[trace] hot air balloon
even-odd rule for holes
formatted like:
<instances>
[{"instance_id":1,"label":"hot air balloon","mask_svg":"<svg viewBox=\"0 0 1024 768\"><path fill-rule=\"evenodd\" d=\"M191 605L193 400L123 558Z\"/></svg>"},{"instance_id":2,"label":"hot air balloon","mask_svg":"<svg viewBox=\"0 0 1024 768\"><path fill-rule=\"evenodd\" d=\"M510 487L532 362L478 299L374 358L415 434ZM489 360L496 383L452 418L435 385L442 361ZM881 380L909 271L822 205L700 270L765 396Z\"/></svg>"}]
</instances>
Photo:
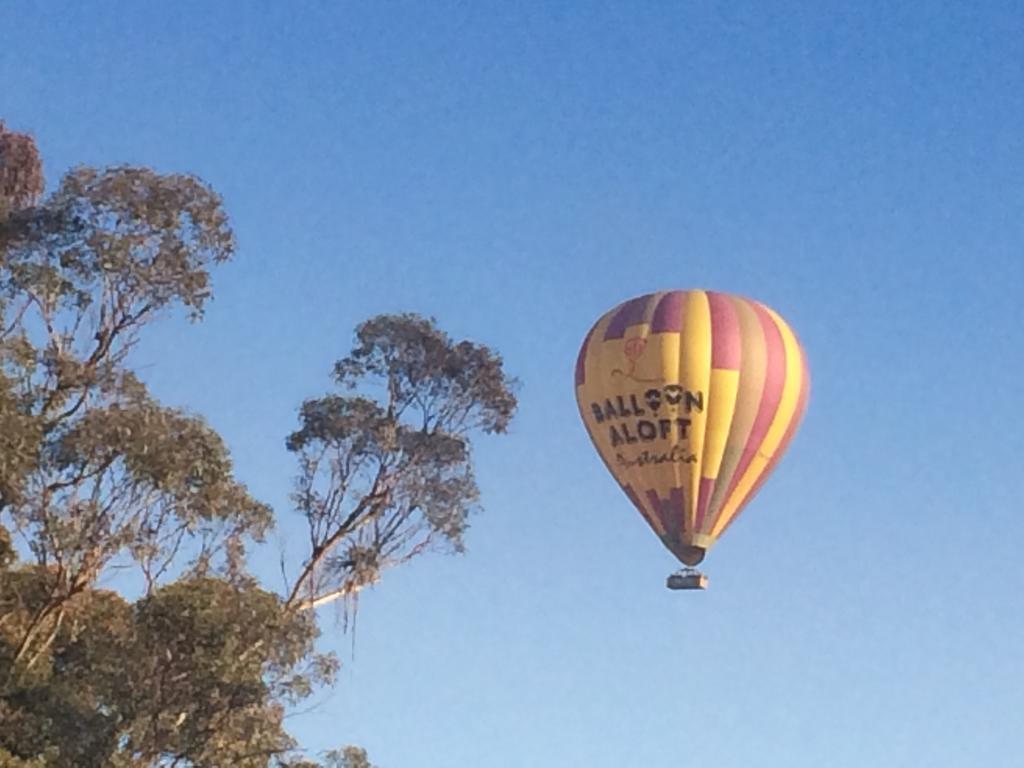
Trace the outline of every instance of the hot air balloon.
<instances>
[{"instance_id":1,"label":"hot air balloon","mask_svg":"<svg viewBox=\"0 0 1024 768\"><path fill-rule=\"evenodd\" d=\"M581 417L602 460L623 491L670 552L686 567L668 577L667 586L674 589L704 589L708 578L694 568L741 513L782 458L806 410L810 381L805 354L794 332L776 312L758 301L714 291L686 290L653 293L626 301L603 315L589 331L579 353L575 374L576 395Z\"/></svg>"}]
</instances>

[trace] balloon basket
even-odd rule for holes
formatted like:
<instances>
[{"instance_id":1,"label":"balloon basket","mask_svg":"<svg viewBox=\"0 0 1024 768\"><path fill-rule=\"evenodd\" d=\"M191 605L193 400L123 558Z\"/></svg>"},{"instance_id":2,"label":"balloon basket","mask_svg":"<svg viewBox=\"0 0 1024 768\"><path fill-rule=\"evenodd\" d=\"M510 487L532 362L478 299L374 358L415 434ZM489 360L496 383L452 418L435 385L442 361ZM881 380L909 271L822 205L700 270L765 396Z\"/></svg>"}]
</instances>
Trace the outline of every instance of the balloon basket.
<instances>
[{"instance_id":1,"label":"balloon basket","mask_svg":"<svg viewBox=\"0 0 1024 768\"><path fill-rule=\"evenodd\" d=\"M695 569L690 568L686 568L670 575L667 579L666 585L669 589L676 590L702 590L706 589L708 582L708 577Z\"/></svg>"}]
</instances>

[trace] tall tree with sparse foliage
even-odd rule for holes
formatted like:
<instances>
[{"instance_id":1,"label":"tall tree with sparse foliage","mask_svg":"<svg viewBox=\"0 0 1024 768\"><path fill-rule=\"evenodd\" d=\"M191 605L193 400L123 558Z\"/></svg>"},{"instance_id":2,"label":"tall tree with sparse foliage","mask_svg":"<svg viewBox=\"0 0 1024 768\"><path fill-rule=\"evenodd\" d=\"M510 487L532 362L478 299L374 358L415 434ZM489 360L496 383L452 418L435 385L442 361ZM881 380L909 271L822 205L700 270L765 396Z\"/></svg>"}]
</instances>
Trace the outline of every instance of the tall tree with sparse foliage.
<instances>
[{"instance_id":1,"label":"tall tree with sparse foliage","mask_svg":"<svg viewBox=\"0 0 1024 768\"><path fill-rule=\"evenodd\" d=\"M276 515L235 477L226 444L199 415L160 404L130 368L130 354L143 328L162 315L181 310L198 321L212 296L211 269L233 256L236 244L220 197L192 175L163 175L142 167L73 168L45 198L41 165L34 140L0 126L0 765L13 768L306 767L370 768L365 752L351 747L310 760L283 727L286 710L334 679L338 659L317 652L317 608L339 600L349 603L386 570L432 549L462 550L469 517L479 503L470 448L474 434L505 432L516 410L514 386L497 354L483 345L450 339L433 321L409 314L375 317L357 327L354 348L334 365L335 391L305 401L287 445L298 461L293 504L308 526L308 547L285 562L291 580L281 592L260 583L247 571L247 555L273 527ZM128 566L138 575L137 595L100 588L101 577Z\"/></svg>"}]
</instances>

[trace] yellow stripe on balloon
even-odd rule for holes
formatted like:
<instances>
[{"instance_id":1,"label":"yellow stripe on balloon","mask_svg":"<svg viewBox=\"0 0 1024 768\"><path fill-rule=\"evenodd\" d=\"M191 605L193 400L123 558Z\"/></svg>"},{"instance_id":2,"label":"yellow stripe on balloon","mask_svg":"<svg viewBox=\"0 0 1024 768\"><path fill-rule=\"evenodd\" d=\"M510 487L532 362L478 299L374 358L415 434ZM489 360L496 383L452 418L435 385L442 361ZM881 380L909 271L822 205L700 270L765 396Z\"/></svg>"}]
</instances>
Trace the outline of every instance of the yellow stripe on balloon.
<instances>
[{"instance_id":1,"label":"yellow stripe on balloon","mask_svg":"<svg viewBox=\"0 0 1024 768\"><path fill-rule=\"evenodd\" d=\"M728 442L729 430L735 411L740 375L739 370L711 369L710 384L707 395L707 424L701 469L701 477L711 479L717 478Z\"/></svg>"},{"instance_id":2,"label":"yellow stripe on balloon","mask_svg":"<svg viewBox=\"0 0 1024 768\"><path fill-rule=\"evenodd\" d=\"M679 371L679 384L686 392L703 393L703 408L699 410L695 408L685 415L690 420L689 433L689 449L697 457L694 463L682 466L682 472L677 472L682 487L686 489L686 530L692 532L695 524L699 486L702 469L702 459L706 432L709 400L708 393L711 378L712 332L710 305L706 291L694 290L687 294L684 312L683 339Z\"/></svg>"}]
</instances>

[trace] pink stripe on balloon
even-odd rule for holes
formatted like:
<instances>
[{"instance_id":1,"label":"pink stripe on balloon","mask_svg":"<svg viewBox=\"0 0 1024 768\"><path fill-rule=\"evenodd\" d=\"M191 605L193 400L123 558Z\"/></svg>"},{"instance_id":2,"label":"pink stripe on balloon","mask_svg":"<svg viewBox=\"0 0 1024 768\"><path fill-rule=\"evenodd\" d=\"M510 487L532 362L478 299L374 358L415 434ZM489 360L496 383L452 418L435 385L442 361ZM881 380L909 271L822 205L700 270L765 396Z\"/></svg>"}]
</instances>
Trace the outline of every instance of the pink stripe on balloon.
<instances>
[{"instance_id":1,"label":"pink stripe on balloon","mask_svg":"<svg viewBox=\"0 0 1024 768\"><path fill-rule=\"evenodd\" d=\"M662 499L655 490L648 490L646 495L652 509L654 509L665 530L668 537L675 540L681 540L685 520L683 492L681 488L674 488L667 499Z\"/></svg>"},{"instance_id":2,"label":"pink stripe on balloon","mask_svg":"<svg viewBox=\"0 0 1024 768\"><path fill-rule=\"evenodd\" d=\"M739 320L734 304L726 295L709 291L707 295L709 300L712 332L712 369L740 370L742 343Z\"/></svg>"},{"instance_id":3,"label":"pink stripe on balloon","mask_svg":"<svg viewBox=\"0 0 1024 768\"><path fill-rule=\"evenodd\" d=\"M698 499L698 503L694 528L695 532L701 532L703 524L715 485L715 478L708 478L702 477L699 484Z\"/></svg>"},{"instance_id":4,"label":"pink stripe on balloon","mask_svg":"<svg viewBox=\"0 0 1024 768\"><path fill-rule=\"evenodd\" d=\"M680 537L685 530L686 526L686 509L684 492L682 488L678 487L672 489L668 501L668 511L670 516L677 522L674 526L674 530L677 530Z\"/></svg>"},{"instance_id":5,"label":"pink stripe on balloon","mask_svg":"<svg viewBox=\"0 0 1024 768\"><path fill-rule=\"evenodd\" d=\"M681 332L683 327L683 309L685 301L685 293L680 291L673 291L668 293L659 301L654 313L651 329L653 333L670 332Z\"/></svg>"}]
</instances>

